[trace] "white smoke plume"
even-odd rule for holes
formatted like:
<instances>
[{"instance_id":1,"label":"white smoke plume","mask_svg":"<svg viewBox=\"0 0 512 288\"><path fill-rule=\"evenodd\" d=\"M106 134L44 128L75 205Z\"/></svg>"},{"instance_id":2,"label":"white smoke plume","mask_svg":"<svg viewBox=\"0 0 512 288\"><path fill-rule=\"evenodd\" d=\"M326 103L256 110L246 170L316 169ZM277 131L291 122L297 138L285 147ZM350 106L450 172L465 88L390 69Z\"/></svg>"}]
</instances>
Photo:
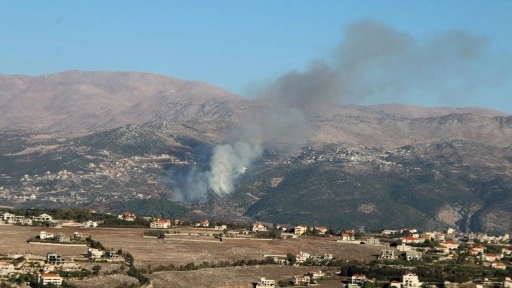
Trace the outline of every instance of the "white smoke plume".
<instances>
[{"instance_id":1,"label":"white smoke plume","mask_svg":"<svg viewBox=\"0 0 512 288\"><path fill-rule=\"evenodd\" d=\"M192 200L202 198L210 191L222 196L232 193L237 179L263 154L263 143L277 143L285 147L301 144L311 135L311 129L307 126L308 118L331 106L344 102L353 102L357 100L374 99L393 102L409 96L446 99L447 103L453 102L460 103L460 99L468 99L488 86L507 82L511 77L510 69L500 70L489 58L486 38L461 31L451 31L422 42L405 33L399 32L384 24L372 21L360 21L347 28L339 45L330 56L323 59L312 61L304 71L294 70L283 75L262 89L259 94L260 101L267 104L257 116L231 134L232 140L225 144L215 147L208 167L202 170L193 169L185 175L173 175L176 181L174 198L178 200Z\"/></svg>"},{"instance_id":2,"label":"white smoke plume","mask_svg":"<svg viewBox=\"0 0 512 288\"><path fill-rule=\"evenodd\" d=\"M244 174L246 169L252 164L254 160L260 157L263 151L261 144L257 142L249 143L241 141L238 141L232 145L227 144L216 146L213 151L213 156L211 160L211 169L208 174L208 182L209 186L214 192L220 196L223 196L230 193L233 189L233 183L240 175Z\"/></svg>"}]
</instances>

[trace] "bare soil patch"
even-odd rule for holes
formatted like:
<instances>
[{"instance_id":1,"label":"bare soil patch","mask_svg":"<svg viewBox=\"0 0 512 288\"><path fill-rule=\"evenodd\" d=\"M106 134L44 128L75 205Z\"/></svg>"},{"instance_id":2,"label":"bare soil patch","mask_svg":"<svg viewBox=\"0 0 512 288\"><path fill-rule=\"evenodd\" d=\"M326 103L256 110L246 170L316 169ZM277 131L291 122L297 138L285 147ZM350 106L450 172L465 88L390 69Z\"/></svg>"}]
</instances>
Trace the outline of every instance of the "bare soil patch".
<instances>
[{"instance_id":1,"label":"bare soil patch","mask_svg":"<svg viewBox=\"0 0 512 288\"><path fill-rule=\"evenodd\" d=\"M150 229L140 228L91 228L73 227L51 228L13 226L0 226L0 253L5 254L11 253L24 254L28 253L45 256L49 252L55 252L67 257L80 258L87 251L87 247L77 247L46 245L35 245L25 242L30 238L38 235L41 230L69 235L76 231L81 233L84 237L89 236L101 242L106 248L121 249L130 253L135 257L137 266L142 267L169 264L181 265L192 262L201 263L205 261L209 262L230 261L242 259L263 259L263 255L273 254L284 255L288 253L297 254L300 250L314 255L331 254L335 257L350 260L369 261L375 259L374 255L379 253L382 247L337 242L335 237L305 237L301 239L269 240L225 238L221 241L211 236L213 231L207 232L195 229L180 229L180 236L172 236L166 239L148 238L143 238L143 232ZM199 233L210 233L210 236L187 235L189 233Z\"/></svg>"},{"instance_id":2,"label":"bare soil patch","mask_svg":"<svg viewBox=\"0 0 512 288\"><path fill-rule=\"evenodd\" d=\"M243 259L263 259L264 255L285 255L289 253L295 254L302 250L313 255L331 254L336 257L348 260L370 261L374 259L374 255L379 253L382 247L336 242L336 238L326 237L304 237L300 239L273 240L245 239L236 239L224 238L222 242L212 236L214 231L191 229L181 229L179 236L171 231L171 238L162 239L141 237L146 228L89 228L73 227L51 228L14 226L0 226L0 254L32 254L45 256L49 251L77 259L85 259L83 255L87 251L86 247L34 245L25 242L30 238L38 235L41 230L69 235L76 231L99 241L107 248L122 249L135 257L136 266L145 268L171 264L180 265L192 262L198 264L205 262L233 261ZM262 277L277 280L289 278L319 269L319 267L299 267L268 265L269 266L251 266L205 269L184 272L172 271L157 272L148 275L155 287L251 287L250 283ZM125 275L97 277L80 281L72 281L79 287L115 287L136 280ZM339 278L334 280L322 281L318 287L340 287ZM120 264L101 264L102 272L118 269ZM211 236L188 235L188 233L197 234L198 230ZM95 263L82 262L83 267L88 268Z\"/></svg>"},{"instance_id":3,"label":"bare soil patch","mask_svg":"<svg viewBox=\"0 0 512 288\"><path fill-rule=\"evenodd\" d=\"M252 287L250 283L258 281L262 277L275 280L283 280L294 276L302 275L310 271L320 270L316 267L306 267L302 266L298 267L286 266L246 266L242 267L217 268L213 269L203 269L195 271L179 272L159 272L149 275L153 285L156 288L170 287L181 288L200 287L237 288L245 288ZM322 280L314 287L329 288L342 286L341 280L338 276L337 279L327 280ZM337 271L333 267L330 271Z\"/></svg>"}]
</instances>

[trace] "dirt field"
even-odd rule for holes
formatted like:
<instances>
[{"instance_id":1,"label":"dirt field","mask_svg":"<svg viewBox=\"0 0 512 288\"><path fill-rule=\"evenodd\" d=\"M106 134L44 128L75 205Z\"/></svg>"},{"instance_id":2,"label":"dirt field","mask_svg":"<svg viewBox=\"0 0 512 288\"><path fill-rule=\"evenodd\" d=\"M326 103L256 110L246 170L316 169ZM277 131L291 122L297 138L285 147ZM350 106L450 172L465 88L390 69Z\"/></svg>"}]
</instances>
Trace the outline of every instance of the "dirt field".
<instances>
[{"instance_id":1,"label":"dirt field","mask_svg":"<svg viewBox=\"0 0 512 288\"><path fill-rule=\"evenodd\" d=\"M383 247L366 245L341 243L336 242L335 238L305 237L301 239L271 240L224 238L222 242L212 236L194 236L187 233L198 233L196 229L181 229L179 235L171 232L171 237L166 239L144 238L142 233L150 229L136 228L125 229L111 228L78 228L74 227L48 228L13 226L2 225L0 229L0 253L5 255L10 253L21 254L32 254L44 256L49 252L55 252L67 257L80 258L84 259L83 254L87 252L87 247L77 247L30 244L26 242L29 238L38 235L41 230L54 233L62 232L67 235L71 235L76 231L100 241L107 248L122 249L132 254L136 260L136 266L143 267L171 264L179 265L191 262L200 263L206 261L210 262L229 261L243 259L263 259L263 255L285 255L289 253L295 254L302 251L317 255L328 254L348 260L373 260ZM208 269L185 272L158 272L149 275L155 287L250 287L249 284L261 277L278 280L302 274L310 270L316 270L314 267L273 266L239 267ZM322 282L320 287L340 287L340 281ZM93 287L103 278L110 281L105 277L100 277L90 283L84 282L82 287ZM214 231L200 231L212 235ZM103 271L112 270L105 266Z\"/></svg>"},{"instance_id":2,"label":"dirt field","mask_svg":"<svg viewBox=\"0 0 512 288\"><path fill-rule=\"evenodd\" d=\"M245 259L263 259L264 254L278 254L297 253L301 251L308 252L314 255L329 254L349 260L355 259L360 260L371 260L383 248L367 245L337 243L334 238L319 238L305 237L301 239L271 240L252 240L231 238L224 238L222 242L212 236L188 236L189 231L197 233L194 229L188 230L182 229L179 236L172 236L166 239L146 238L142 237L144 231L150 229L136 228L125 229L113 228L78 228L74 227L54 228L48 228L13 226L0 226L0 253L5 254L11 253L24 254L28 253L45 256L47 252L54 252L62 255L77 258L88 251L86 247L71 247L63 245L57 246L29 244L25 241L37 235L42 230L55 233L61 232L69 236L76 231L81 232L84 237L91 235L95 240L99 240L106 248L122 249L130 253L135 257L137 265L144 267L148 265L173 264L179 265L191 262L200 263L204 261L217 261Z\"/></svg>"},{"instance_id":3,"label":"dirt field","mask_svg":"<svg viewBox=\"0 0 512 288\"><path fill-rule=\"evenodd\" d=\"M87 247L75 247L60 245L40 245L27 243L27 240L31 238L39 235L40 231L45 231L53 233L57 233L62 232L68 235L72 235L74 231L81 231L85 234L85 231L75 228L58 229L52 228L30 227L6 225L0 225L0 254L6 255L10 253L17 254L31 254L40 255L46 257L47 252L53 252L58 253L66 257L71 257L76 258L83 257L81 254L87 253Z\"/></svg>"},{"instance_id":4,"label":"dirt field","mask_svg":"<svg viewBox=\"0 0 512 288\"><path fill-rule=\"evenodd\" d=\"M200 288L205 287L228 288L245 288L252 287L250 283L258 281L262 277L278 281L291 278L295 275L301 275L310 271L316 271L318 267L262 266L248 267L243 267L220 268L212 269L203 269L195 271L183 272L160 272L149 275L152 283L155 288L173 287L174 288L186 288L195 287ZM326 288L342 287L341 280L336 277L336 279L320 281L315 287ZM337 271L334 267L331 271Z\"/></svg>"},{"instance_id":5,"label":"dirt field","mask_svg":"<svg viewBox=\"0 0 512 288\"><path fill-rule=\"evenodd\" d=\"M74 285L78 288L88 288L109 287L125 287L129 285L138 285L138 281L136 279L126 275L118 274L114 274L116 275L112 275L96 277L84 280L73 280L68 282ZM170 286L164 286L167 287L172 287Z\"/></svg>"}]
</instances>

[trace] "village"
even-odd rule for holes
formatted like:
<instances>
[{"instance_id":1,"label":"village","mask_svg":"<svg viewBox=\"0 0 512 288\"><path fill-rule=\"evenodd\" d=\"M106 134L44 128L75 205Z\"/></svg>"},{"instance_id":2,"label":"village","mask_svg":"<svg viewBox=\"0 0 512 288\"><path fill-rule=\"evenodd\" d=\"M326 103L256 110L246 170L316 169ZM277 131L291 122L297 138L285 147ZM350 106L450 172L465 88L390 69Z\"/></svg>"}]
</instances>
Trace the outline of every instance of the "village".
<instances>
[{"instance_id":1,"label":"village","mask_svg":"<svg viewBox=\"0 0 512 288\"><path fill-rule=\"evenodd\" d=\"M96 202L107 202L111 200L124 201L134 199L142 199L158 197L159 190L157 185L144 193L133 191L116 192L106 188L115 183L127 183L143 174L147 176L147 185L158 184L157 175L164 165L183 166L192 165L194 161L186 157L181 159L169 154L160 154L141 156L135 156L123 158L103 149L96 156L87 155L89 150L78 147L74 147L74 152L86 156L92 161L72 171L66 169L35 174L24 174L19 176L0 174L0 201L14 204L47 202L52 203L58 203L64 206L69 205L78 205L90 203L92 199ZM270 157L264 161L270 165L282 163L309 164L323 162L363 163L372 162L381 166L402 166L397 163L386 161L385 157L389 151L378 151L361 145L353 148L342 148L317 150L312 147L304 147L301 152L294 155L287 159L282 159ZM408 153L400 150L395 153L404 154ZM154 190L154 194L148 192Z\"/></svg>"},{"instance_id":2,"label":"village","mask_svg":"<svg viewBox=\"0 0 512 288\"><path fill-rule=\"evenodd\" d=\"M114 216L122 223L128 224L143 219L147 224L146 228L106 228L101 221L76 221L57 219L46 213L28 217L7 212L1 214L1 230L18 229L24 233L31 231L35 232L25 239L27 250L38 247L37 253L1 246L0 255L0 273L2 285L33 284L73 287L82 279L88 279L111 273L127 274L138 279L142 286L151 282L145 275L162 271L182 271L233 266L267 265L301 267L308 267L308 272L272 280L268 275L253 275L252 287L276 287L322 285L323 281L336 281L336 287L388 287L407 288L445 285L449 287L457 287L469 282L476 287L511 287L512 265L512 249L510 235L489 235L482 233L462 233L449 228L444 231L421 231L411 228L391 230L386 229L376 233L365 233L351 229L336 231L323 226L293 225L280 225L256 222L248 226L241 226L228 223L211 223L206 219L195 221L188 221L181 219L156 219L127 212ZM223 253L218 247L231 245L242 251L253 245L259 245L258 252L240 253L222 261L199 262L197 258L183 264L176 263L171 266L163 260L159 262L138 260L141 253L132 247L123 247L121 239L107 248L102 235L107 231L116 231L110 233L127 233L127 229L142 243L147 243L147 248L177 245L213 247ZM430 271L451 265L472 269L470 274L455 273L458 277L442 276L443 282L430 281L433 277L422 279L425 269ZM347 258L339 251L347 251L367 248L366 258ZM396 269L395 276L387 279L377 269ZM73 252L68 255L55 251L63 247ZM272 247L267 243L283 243L281 248ZM484 271L471 277L473 271ZM211 253L208 249L205 253L215 259ZM309 246L300 247L304 243L309 243ZM267 251L260 247L270 247Z\"/></svg>"}]
</instances>

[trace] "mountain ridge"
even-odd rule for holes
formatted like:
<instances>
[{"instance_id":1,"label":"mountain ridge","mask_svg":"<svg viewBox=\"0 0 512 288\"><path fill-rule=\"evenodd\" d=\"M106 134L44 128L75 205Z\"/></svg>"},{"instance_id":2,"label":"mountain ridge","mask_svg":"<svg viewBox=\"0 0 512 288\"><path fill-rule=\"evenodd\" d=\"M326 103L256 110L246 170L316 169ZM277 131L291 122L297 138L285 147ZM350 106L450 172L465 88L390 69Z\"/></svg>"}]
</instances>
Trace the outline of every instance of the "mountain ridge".
<instances>
[{"instance_id":1,"label":"mountain ridge","mask_svg":"<svg viewBox=\"0 0 512 288\"><path fill-rule=\"evenodd\" d=\"M107 129L129 124L141 124L145 122L161 120L179 121L196 120L196 121L232 118L232 122L237 122L257 111L261 102L248 100L235 94L204 82L184 80L177 78L148 73L130 72L80 71L72 70L59 73L36 76L0 74L0 127L11 127L43 129L49 131L63 131ZM431 108L398 104L382 104L369 106L351 105L341 105L334 107L330 114L349 115L363 115L367 117L389 117L424 118L452 114L470 113L485 116L510 116L506 113L482 108Z\"/></svg>"},{"instance_id":2,"label":"mountain ridge","mask_svg":"<svg viewBox=\"0 0 512 288\"><path fill-rule=\"evenodd\" d=\"M235 184L235 191L223 198L208 197L200 201L186 204L205 215L268 221L372 228L401 225L432 229L455 227L465 231L512 231L512 214L508 208L512 201L512 116L503 112L478 108L431 108L398 104L377 105L334 105L311 116L307 122L305 137L284 153L274 149L273 143L263 143L264 154ZM77 204L97 209L109 209L110 205L150 198L172 197L175 192L172 175L184 175L190 169L207 169L213 146L229 142L229 135L233 128L248 122L270 103L266 99L249 100L206 83L132 72L88 72L72 71L36 77L0 75L0 204L17 206L30 205L50 206Z\"/></svg>"}]
</instances>

